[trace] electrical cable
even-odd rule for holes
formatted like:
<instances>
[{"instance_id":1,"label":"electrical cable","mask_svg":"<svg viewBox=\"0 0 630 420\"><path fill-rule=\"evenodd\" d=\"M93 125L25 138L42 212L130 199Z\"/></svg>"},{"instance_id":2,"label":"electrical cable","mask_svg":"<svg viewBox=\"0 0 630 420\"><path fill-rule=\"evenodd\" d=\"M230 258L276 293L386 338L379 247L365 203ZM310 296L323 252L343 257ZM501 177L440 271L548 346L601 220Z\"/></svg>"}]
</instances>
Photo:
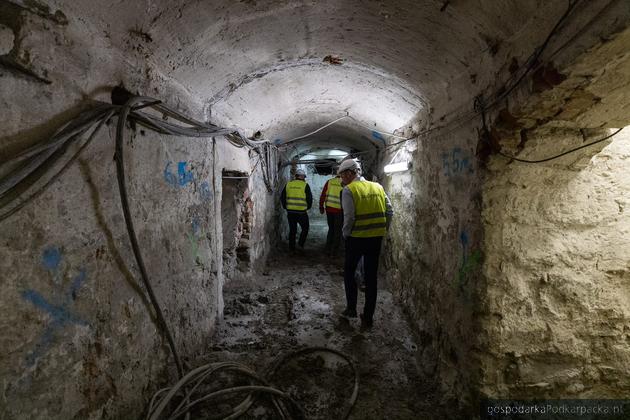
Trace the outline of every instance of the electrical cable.
<instances>
[{"instance_id":1,"label":"electrical cable","mask_svg":"<svg viewBox=\"0 0 630 420\"><path fill-rule=\"evenodd\" d=\"M63 126L56 130L52 137L53 140L48 142L40 142L19 152L10 158L11 161L17 161L34 156L50 148L59 146L67 140L81 133L87 128L104 113L108 112L112 109L112 105L108 104L100 103L93 108L82 112L74 119L67 122ZM1 161L0 164L7 162Z\"/></svg>"},{"instance_id":2,"label":"electrical cable","mask_svg":"<svg viewBox=\"0 0 630 420\"><path fill-rule=\"evenodd\" d=\"M103 116L98 123L98 124L89 137L79 148L69 160L45 183L26 198L9 210L0 214L0 223L4 220L21 209L33 200L39 196L63 174L79 156L84 149L90 144L100 130L103 124L107 122L115 113L116 109L110 109L108 113ZM18 198L16 198L9 200L1 200L5 202L0 202L0 210ZM17 187L20 184L16 184Z\"/></svg>"},{"instance_id":3,"label":"electrical cable","mask_svg":"<svg viewBox=\"0 0 630 420\"><path fill-rule=\"evenodd\" d=\"M295 400L288 394L271 386L270 381L289 360L313 353L330 353L339 357L347 363L351 369L354 384L352 393L344 409L341 419L347 419L352 411L357 400L359 387L359 377L354 361L347 355L337 350L324 347L307 347L278 357L265 371L264 378L258 375L245 365L233 362L222 362L206 364L191 370L171 387L158 390L151 399L147 411L146 420L156 420L163 418L174 420L203 402L210 402L226 395L239 394L244 394L244 398L228 412L211 418L227 420L237 418L245 414L262 394L269 396L279 418L284 419L304 418L304 413ZM246 377L253 382L248 385L226 386L222 389L212 389L206 392L202 387L211 385L206 383L219 373L225 371L232 372ZM288 407L284 406L284 402L289 403Z\"/></svg>"},{"instance_id":4,"label":"electrical cable","mask_svg":"<svg viewBox=\"0 0 630 420\"><path fill-rule=\"evenodd\" d=\"M613 137L620 132L624 128L618 128L615 132L595 141L583 145L553 156L547 158L535 160L528 160L515 157L504 153L499 150L497 153L502 156L519 162L526 163L540 163L550 161L585 148L607 140Z\"/></svg>"},{"instance_id":5,"label":"electrical cable","mask_svg":"<svg viewBox=\"0 0 630 420\"><path fill-rule=\"evenodd\" d=\"M344 116L340 117L328 123L313 131L303 135L290 139L284 142L283 145L291 142L305 138L317 133L330 126L344 119L349 118L349 114Z\"/></svg>"},{"instance_id":6,"label":"electrical cable","mask_svg":"<svg viewBox=\"0 0 630 420\"><path fill-rule=\"evenodd\" d=\"M354 121L360 126L374 132L392 137L401 139L410 140L411 138L404 137L393 133L382 131L377 130L362 123L357 119L348 114L347 114L320 127L315 130L303 135L284 141L281 146L287 145L288 143L308 137L315 134L336 123L344 119L348 118Z\"/></svg>"},{"instance_id":7,"label":"electrical cable","mask_svg":"<svg viewBox=\"0 0 630 420\"><path fill-rule=\"evenodd\" d=\"M372 127L367 126L357 119L349 115L348 115L350 119L354 120L358 125L369 130L374 133L378 133L384 135L386 135L390 137L402 139L409 140L410 138L403 136L402 136L389 132L377 130Z\"/></svg>"},{"instance_id":8,"label":"electrical cable","mask_svg":"<svg viewBox=\"0 0 630 420\"><path fill-rule=\"evenodd\" d=\"M511 86L502 88L498 90L497 97L489 104L485 105L484 111L490 110L509 95L524 79L528 74L544 65L538 61L540 57L547 47L550 41L564 23L576 6L582 0L577 0L573 2L569 1L569 4L566 10L558 20L541 45L536 48L528 60L525 70ZM470 121L480 114L479 110L473 110L462 114L454 118L447 123L421 131L412 137L406 138L401 141L389 144L384 148L387 149L418 138L435 131L440 131L448 127L450 129L442 134L444 135L451 133L465 123ZM573 37L560 48L554 51L551 55L554 56L571 41ZM587 26L591 25L593 21L588 21ZM452 124L456 124L455 128Z\"/></svg>"},{"instance_id":9,"label":"electrical cable","mask_svg":"<svg viewBox=\"0 0 630 420\"><path fill-rule=\"evenodd\" d=\"M493 150L498 154L506 158L514 160L523 163L541 163L550 161L577 151L604 141L610 139L624 129L620 128L614 132L602 138L597 140L549 157L541 159L533 160L522 159L502 152L499 147L498 151L489 141L490 135L486 120L485 108L483 105L483 99L479 97L476 99L475 106L480 108L482 119L483 138L490 147Z\"/></svg>"},{"instance_id":10,"label":"electrical cable","mask_svg":"<svg viewBox=\"0 0 630 420\"><path fill-rule=\"evenodd\" d=\"M366 129L382 134L401 139L401 141L385 145L386 150L412 140L416 140L420 137L435 131L440 131L447 127L451 129L443 134L445 135L451 133L465 123L471 121L479 114L478 109L464 113L445 124L424 130L410 137L406 137L387 132L376 130L363 124L355 118L347 114L328 123L309 133L285 141L280 147L287 145L291 142L305 138L317 133L326 128L346 118L350 118ZM543 42L532 54L526 61L528 63L524 70L515 82L509 86L498 90L497 96L490 104L486 105L484 111L491 109L508 96L525 78L530 73L543 65L538 61L544 51L545 51L553 37L563 25L577 5L581 0L570 1L565 11L555 24ZM553 57L572 40L570 40L560 48L553 52ZM587 25L591 25L593 21L589 21ZM456 124L455 128L452 124Z\"/></svg>"},{"instance_id":11,"label":"electrical cable","mask_svg":"<svg viewBox=\"0 0 630 420\"><path fill-rule=\"evenodd\" d=\"M24 191L43 176L50 173L56 161L60 159L71 144L78 141L96 122L111 118L121 107L98 102L94 107L85 111L59 128L48 141L42 141L20 152L8 159L3 160L2 164L12 165L13 169L8 174L0 177L0 209L16 201ZM211 124L205 124L169 108L158 99L148 98L146 102L132 108L129 114L129 119L160 134L190 137L205 137L223 135L233 146L250 148L263 157L263 179L269 192L277 182L277 172L274 165L267 164L267 160L275 159L277 148L266 140L254 141L245 138L234 129L223 129ZM34 192L11 210L0 214L0 221L13 214L50 186L52 182L46 182L42 190ZM149 107L162 114L164 118L158 118L140 110ZM165 121L165 117L170 117L182 123L192 125L188 127ZM49 181L54 181L60 174L55 172Z\"/></svg>"},{"instance_id":12,"label":"electrical cable","mask_svg":"<svg viewBox=\"0 0 630 420\"><path fill-rule=\"evenodd\" d=\"M135 232L131 215L125 182L123 141L126 121L132 107L139 103L152 101L152 98L142 97L131 97L122 108L119 115L116 133L115 159L117 171L117 177L123 213L128 233L134 255L145 287L156 312L157 318L160 323L168 341L176 366L179 376L182 377L184 373L182 364L177 351L174 340L148 277Z\"/></svg>"},{"instance_id":13,"label":"electrical cable","mask_svg":"<svg viewBox=\"0 0 630 420\"><path fill-rule=\"evenodd\" d=\"M524 79L538 63L538 60L546 48L553 37L561 26L566 20L580 0L576 0L575 2L570 1L566 11L564 13L558 20L541 45L534 52L527 61L528 63L525 70L514 83L503 91L489 104L487 106L486 110L494 107L499 102L508 96Z\"/></svg>"},{"instance_id":14,"label":"electrical cable","mask_svg":"<svg viewBox=\"0 0 630 420\"><path fill-rule=\"evenodd\" d=\"M6 212L0 214L1 222L40 195L64 173L94 139L104 124L114 116L118 115L115 144L115 157L118 184L122 208L129 238L142 280L154 310L161 330L167 340L180 378L184 377L183 365L177 352L176 345L149 279L135 232L126 185L124 161L124 144L125 126L128 121L134 122L162 134L189 137L205 137L224 136L229 143L238 147L246 147L258 154L258 161L252 170L252 175L260 163L264 183L269 191L278 183L278 148L266 140L249 140L235 130L199 122L165 106L161 101L147 97L132 97L122 106L100 103L61 126L49 140L42 141L20 152L2 163L14 167L9 173L0 178L0 210L20 199L19 203ZM224 393L219 393L195 400L191 400L187 393L178 407L177 418L184 414L188 417L188 409L209 398L216 398ZM71 145L80 143L83 135L92 130L90 134L58 171L53 171L54 165L64 156ZM45 175L50 175L46 182L26 198L22 200L23 190L28 188ZM249 391L270 392L280 399L287 394L259 387L246 389ZM140 109L149 108L162 114L164 118L158 118ZM152 407L167 390L163 389L155 395L150 404ZM167 116L188 126L180 125L164 120ZM282 404L278 401L279 412L283 413ZM289 401L295 411L299 412L299 408ZM246 405L241 404L239 410L244 409ZM288 418L285 412L281 417ZM189 391L184 385L184 392Z\"/></svg>"},{"instance_id":15,"label":"electrical cable","mask_svg":"<svg viewBox=\"0 0 630 420\"><path fill-rule=\"evenodd\" d=\"M573 42L581 35L585 33L588 28L601 18L605 11L615 3L619 2L621 0L611 0L584 25L572 36L566 41L552 52L548 57L548 60L553 58ZM538 69L542 64L540 62L534 70L534 71ZM576 3L581 0L577 0Z\"/></svg>"},{"instance_id":16,"label":"electrical cable","mask_svg":"<svg viewBox=\"0 0 630 420\"><path fill-rule=\"evenodd\" d=\"M95 120L100 120L103 116L107 114L108 110L103 108L96 110L89 110L79 115L76 119L71 121L65 125L53 135L54 141L44 144L37 144L18 154L12 161L16 163L23 161L27 158L31 158L22 163L10 174L0 179L0 198L6 195L9 191L43 166L47 165L51 166L54 161L61 157L62 154L56 154L56 152L68 146L71 142L76 140L92 126Z\"/></svg>"}]
</instances>

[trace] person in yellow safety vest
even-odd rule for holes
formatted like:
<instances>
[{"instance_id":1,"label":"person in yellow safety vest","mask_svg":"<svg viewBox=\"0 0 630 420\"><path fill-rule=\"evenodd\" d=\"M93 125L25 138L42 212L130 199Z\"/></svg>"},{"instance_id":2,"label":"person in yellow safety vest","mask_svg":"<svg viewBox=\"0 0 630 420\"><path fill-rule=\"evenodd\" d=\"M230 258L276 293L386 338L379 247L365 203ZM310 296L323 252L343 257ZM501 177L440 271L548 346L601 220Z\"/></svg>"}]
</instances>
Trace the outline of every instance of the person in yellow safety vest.
<instances>
[{"instance_id":1,"label":"person in yellow safety vest","mask_svg":"<svg viewBox=\"0 0 630 420\"><path fill-rule=\"evenodd\" d=\"M334 256L338 254L341 237L341 231L343 220L343 212L341 208L341 192L343 188L340 177L336 173L337 168L336 165L333 169L336 176L328 180L324 186L320 198L319 206L320 214L326 213L328 226L328 231L326 243L326 251L329 256Z\"/></svg>"},{"instance_id":2,"label":"person in yellow safety vest","mask_svg":"<svg viewBox=\"0 0 630 420\"><path fill-rule=\"evenodd\" d=\"M341 314L345 317L357 317L357 285L354 277L358 262L363 256L364 266L365 290L365 302L361 320L361 329L368 329L372 327L377 297L377 272L382 239L386 232L393 214L391 203L382 186L378 183L365 180L361 175L361 168L356 160L350 159L341 162L338 172L344 185L342 192L342 205L344 218L342 230L342 235L345 241L344 283L347 307Z\"/></svg>"},{"instance_id":3,"label":"person in yellow safety vest","mask_svg":"<svg viewBox=\"0 0 630 420\"><path fill-rule=\"evenodd\" d=\"M299 247L303 249L309 229L309 220L307 211L312 207L312 194L309 185L305 182L306 174L301 168L295 171L295 180L289 181L281 192L281 201L283 208L287 210L287 215L289 227L289 247L291 251L295 251L295 243L297 231L297 226L299 223L301 230L298 242Z\"/></svg>"}]
</instances>

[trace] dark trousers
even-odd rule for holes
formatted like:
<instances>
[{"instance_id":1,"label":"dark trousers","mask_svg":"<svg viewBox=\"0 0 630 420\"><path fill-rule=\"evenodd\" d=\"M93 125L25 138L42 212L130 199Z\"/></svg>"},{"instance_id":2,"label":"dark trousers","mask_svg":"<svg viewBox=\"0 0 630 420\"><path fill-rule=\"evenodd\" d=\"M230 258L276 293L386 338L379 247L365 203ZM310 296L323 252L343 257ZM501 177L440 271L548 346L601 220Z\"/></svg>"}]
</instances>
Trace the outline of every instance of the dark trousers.
<instances>
[{"instance_id":1,"label":"dark trousers","mask_svg":"<svg viewBox=\"0 0 630 420\"><path fill-rule=\"evenodd\" d=\"M377 276L379 257L382 241L382 237L362 238L349 237L346 241L344 272L344 282L347 304L347 308L356 310L357 302L357 285L355 281L355 271L360 258L364 256L365 300L365 304L363 312L364 320L372 321L375 309L377 297Z\"/></svg>"},{"instance_id":2,"label":"dark trousers","mask_svg":"<svg viewBox=\"0 0 630 420\"><path fill-rule=\"evenodd\" d=\"M301 231L298 243L302 247L304 246L309 229L309 220L307 212L296 212L288 211L287 215L289 227L289 248L293 251L295 248L295 242L297 231L297 225L300 224Z\"/></svg>"},{"instance_id":3,"label":"dark trousers","mask_svg":"<svg viewBox=\"0 0 630 420\"><path fill-rule=\"evenodd\" d=\"M336 252L339 248L341 240L341 234L343 223L343 213L326 213L327 217L328 227L328 231L326 243L326 249L330 252Z\"/></svg>"}]
</instances>

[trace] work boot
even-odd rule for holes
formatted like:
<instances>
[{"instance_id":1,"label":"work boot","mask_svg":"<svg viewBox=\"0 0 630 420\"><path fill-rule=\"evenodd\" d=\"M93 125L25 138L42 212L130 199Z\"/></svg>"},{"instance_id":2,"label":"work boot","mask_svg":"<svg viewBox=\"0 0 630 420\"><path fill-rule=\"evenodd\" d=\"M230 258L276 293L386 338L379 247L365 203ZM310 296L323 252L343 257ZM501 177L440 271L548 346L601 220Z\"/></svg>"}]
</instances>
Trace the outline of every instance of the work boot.
<instances>
[{"instance_id":1,"label":"work boot","mask_svg":"<svg viewBox=\"0 0 630 420\"><path fill-rule=\"evenodd\" d=\"M346 308L342 313L341 315L344 317L349 318L356 318L357 316L357 314L356 309L354 309Z\"/></svg>"}]
</instances>

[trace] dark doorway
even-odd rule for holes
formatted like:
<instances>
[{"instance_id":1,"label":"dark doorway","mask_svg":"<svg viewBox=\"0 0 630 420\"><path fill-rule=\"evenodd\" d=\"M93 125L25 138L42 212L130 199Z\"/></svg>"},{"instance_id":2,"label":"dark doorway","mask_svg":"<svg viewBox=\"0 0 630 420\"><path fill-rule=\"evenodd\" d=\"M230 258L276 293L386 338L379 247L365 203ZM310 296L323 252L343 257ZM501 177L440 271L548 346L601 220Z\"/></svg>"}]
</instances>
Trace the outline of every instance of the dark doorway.
<instances>
[{"instance_id":1,"label":"dark doorway","mask_svg":"<svg viewBox=\"0 0 630 420\"><path fill-rule=\"evenodd\" d=\"M251 217L251 202L248 192L248 184L249 178L247 174L242 172L223 170L222 177L222 197L221 210L223 241L223 273L226 280L232 279L240 274L246 273L249 269L250 255L249 251L250 247Z\"/></svg>"}]
</instances>

